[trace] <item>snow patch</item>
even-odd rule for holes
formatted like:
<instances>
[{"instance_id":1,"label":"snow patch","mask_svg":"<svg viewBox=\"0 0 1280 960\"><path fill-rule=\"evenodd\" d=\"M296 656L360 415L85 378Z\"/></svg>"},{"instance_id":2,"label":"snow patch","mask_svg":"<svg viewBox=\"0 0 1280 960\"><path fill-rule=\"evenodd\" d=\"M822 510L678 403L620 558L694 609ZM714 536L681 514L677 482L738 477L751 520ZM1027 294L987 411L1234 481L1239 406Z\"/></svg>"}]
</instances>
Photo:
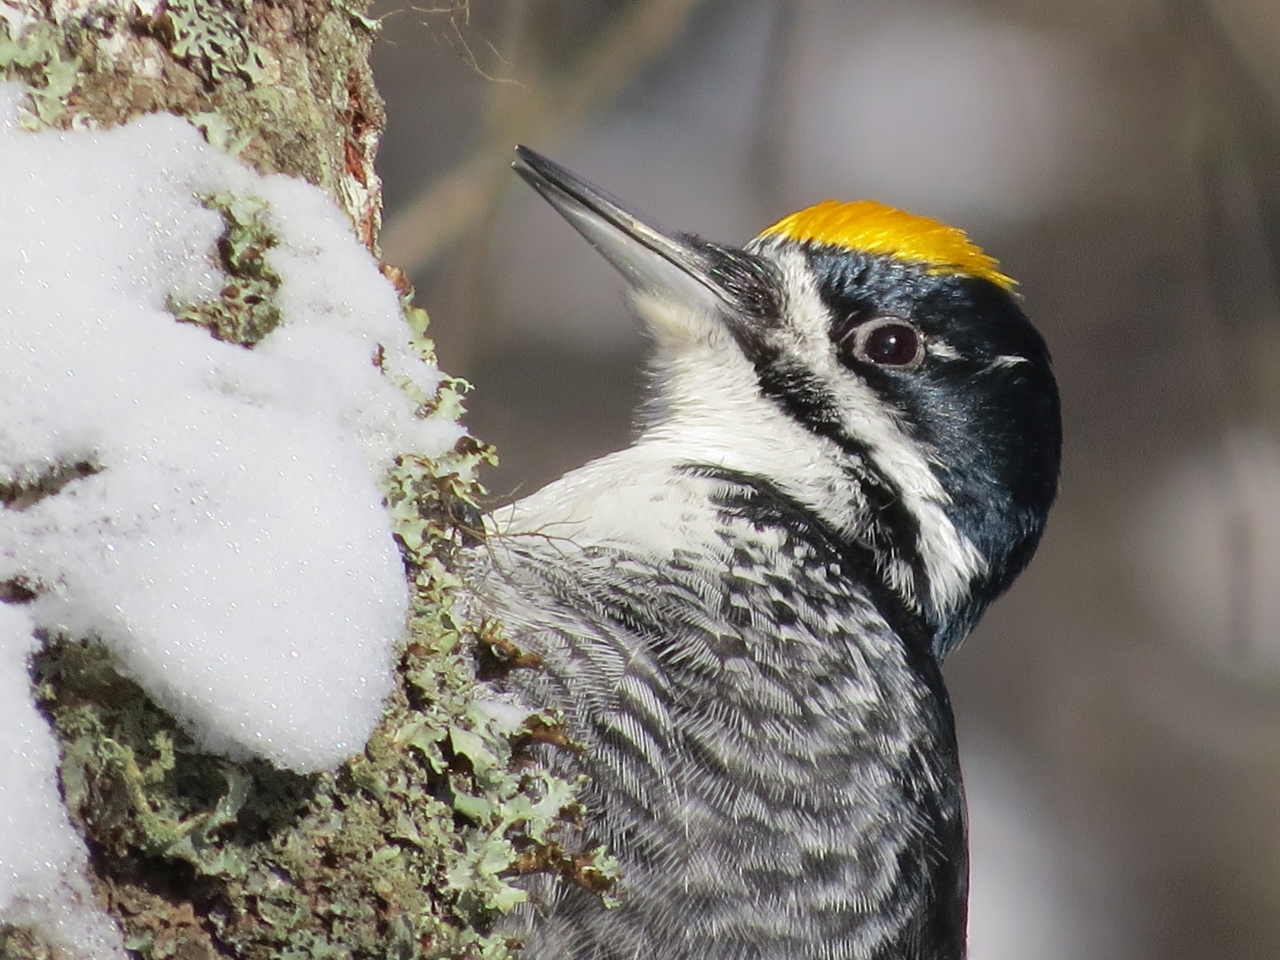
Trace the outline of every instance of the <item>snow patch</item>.
<instances>
[{"instance_id":1,"label":"snow patch","mask_svg":"<svg viewBox=\"0 0 1280 960\"><path fill-rule=\"evenodd\" d=\"M32 702L26 662L36 646L34 621L25 611L0 603L0 718L3 734L0 738L0 922L39 925L50 939L89 957L125 957L118 931L91 907L92 898L82 871L87 858L85 847L66 817L58 785L58 747L51 730Z\"/></svg>"}]
</instances>

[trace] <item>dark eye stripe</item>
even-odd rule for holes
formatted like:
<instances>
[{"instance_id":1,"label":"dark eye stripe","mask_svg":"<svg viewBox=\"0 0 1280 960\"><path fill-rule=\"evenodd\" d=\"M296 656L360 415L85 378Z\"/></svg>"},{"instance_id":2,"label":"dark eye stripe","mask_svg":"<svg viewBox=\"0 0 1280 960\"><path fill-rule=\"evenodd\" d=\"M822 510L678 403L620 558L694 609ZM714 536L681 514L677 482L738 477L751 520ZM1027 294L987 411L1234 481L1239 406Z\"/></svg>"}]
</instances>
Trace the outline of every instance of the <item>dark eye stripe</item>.
<instances>
[{"instance_id":1,"label":"dark eye stripe","mask_svg":"<svg viewBox=\"0 0 1280 960\"><path fill-rule=\"evenodd\" d=\"M812 372L795 361L782 358L775 349L756 356L754 364L761 392L790 417L812 433L834 442L848 458L846 470L866 497L872 526L866 533L867 541L883 552L895 554L910 565L920 596L928 594L928 575L919 546L920 525L918 519L907 506L898 485L877 467L866 444L844 433L836 402L825 386Z\"/></svg>"}]
</instances>

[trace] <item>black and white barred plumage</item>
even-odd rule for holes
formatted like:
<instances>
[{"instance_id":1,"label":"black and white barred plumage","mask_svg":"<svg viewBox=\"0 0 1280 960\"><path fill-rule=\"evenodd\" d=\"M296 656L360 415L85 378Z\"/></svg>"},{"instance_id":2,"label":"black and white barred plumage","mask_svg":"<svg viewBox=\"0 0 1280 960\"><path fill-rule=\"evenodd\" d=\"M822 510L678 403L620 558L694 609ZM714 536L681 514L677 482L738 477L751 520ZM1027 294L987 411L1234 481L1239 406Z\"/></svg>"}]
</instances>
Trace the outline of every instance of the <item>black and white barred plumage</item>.
<instances>
[{"instance_id":1,"label":"black and white barred plumage","mask_svg":"<svg viewBox=\"0 0 1280 960\"><path fill-rule=\"evenodd\" d=\"M1031 558L1055 492L1060 442L1057 398L1046 350L989 261L954 231L940 244L895 243L891 231L933 223L885 209L858 210L881 232L861 249L840 216L784 222L740 250L655 230L561 168L523 149L516 169L623 272L658 344L653 420L632 447L589 464L490 518L492 536L474 559L479 612L502 619L511 640L543 656L544 669L514 673L512 682L527 704L560 709L583 752L549 751L547 763L591 777L584 844L606 844L625 868L621 907L606 911L596 897L566 882L542 880L513 924L532 960L956 960L964 955L967 873L963 799L953 721L938 662ZM959 249L959 263L938 262L941 255Z\"/></svg>"}]
</instances>

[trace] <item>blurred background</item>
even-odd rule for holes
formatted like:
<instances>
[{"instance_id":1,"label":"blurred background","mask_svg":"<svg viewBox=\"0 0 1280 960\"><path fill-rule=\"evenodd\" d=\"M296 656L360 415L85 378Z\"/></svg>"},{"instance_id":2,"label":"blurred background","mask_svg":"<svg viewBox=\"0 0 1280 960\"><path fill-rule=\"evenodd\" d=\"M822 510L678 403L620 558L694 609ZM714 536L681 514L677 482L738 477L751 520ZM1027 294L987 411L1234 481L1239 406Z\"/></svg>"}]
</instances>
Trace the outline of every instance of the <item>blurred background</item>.
<instances>
[{"instance_id":1,"label":"blurred background","mask_svg":"<svg viewBox=\"0 0 1280 960\"><path fill-rule=\"evenodd\" d=\"M414 276L446 369L475 383L469 424L499 448L503 466L487 478L496 498L531 491L571 467L628 442L643 381L644 338L626 311L613 270L508 170L511 144L525 141L666 225L740 243L785 213L824 198L874 198L961 225L1011 273L1054 353L1065 409L1066 451L1060 500L1036 562L946 666L966 755L973 838L972 960L1280 958L1280 285L1280 5L1273 0L475 0L416 9L387 0L375 65L390 117L379 166L385 181L384 255Z\"/></svg>"}]
</instances>

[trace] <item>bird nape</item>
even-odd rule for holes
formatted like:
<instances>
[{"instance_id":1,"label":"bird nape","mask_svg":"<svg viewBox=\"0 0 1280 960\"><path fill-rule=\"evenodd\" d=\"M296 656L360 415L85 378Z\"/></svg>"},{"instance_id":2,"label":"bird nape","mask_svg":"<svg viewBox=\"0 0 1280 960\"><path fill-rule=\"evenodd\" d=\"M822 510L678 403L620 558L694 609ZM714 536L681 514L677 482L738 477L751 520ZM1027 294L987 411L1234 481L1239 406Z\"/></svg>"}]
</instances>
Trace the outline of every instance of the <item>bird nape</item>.
<instances>
[{"instance_id":1,"label":"bird nape","mask_svg":"<svg viewBox=\"0 0 1280 960\"><path fill-rule=\"evenodd\" d=\"M632 446L586 465L487 518L489 538L468 560L478 615L501 619L511 641L541 656L542 668L512 672L506 684L530 707L560 711L579 750L547 748L541 760L563 774L588 776L581 844L608 847L624 870L616 909L564 878L531 880L528 902L505 921L532 960L956 960L964 956L968 874L963 795L953 720L939 663L1031 559L1056 492L1061 440L1057 391L1046 346L1011 295L1012 282L960 230L875 203L823 203L785 218L740 249L661 229L556 164L521 146L514 168L620 271L656 345L650 418Z\"/></svg>"}]
</instances>

